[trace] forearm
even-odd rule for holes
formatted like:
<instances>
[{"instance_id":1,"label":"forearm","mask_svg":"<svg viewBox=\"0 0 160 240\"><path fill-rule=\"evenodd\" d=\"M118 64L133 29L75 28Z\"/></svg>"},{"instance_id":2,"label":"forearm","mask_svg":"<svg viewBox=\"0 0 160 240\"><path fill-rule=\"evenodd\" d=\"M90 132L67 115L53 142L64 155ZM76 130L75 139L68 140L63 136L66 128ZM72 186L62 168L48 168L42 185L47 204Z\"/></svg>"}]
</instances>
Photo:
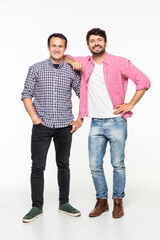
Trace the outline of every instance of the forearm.
<instances>
[{"instance_id":1,"label":"forearm","mask_svg":"<svg viewBox=\"0 0 160 240\"><path fill-rule=\"evenodd\" d=\"M70 64L73 68L75 70L79 71L83 71L83 65L81 61L78 61L73 59L66 56L63 57L65 58L63 58L66 63Z\"/></svg>"},{"instance_id":2,"label":"forearm","mask_svg":"<svg viewBox=\"0 0 160 240\"><path fill-rule=\"evenodd\" d=\"M80 114L80 110L77 118L77 120L78 120L83 122L83 118L81 118Z\"/></svg>"},{"instance_id":3,"label":"forearm","mask_svg":"<svg viewBox=\"0 0 160 240\"><path fill-rule=\"evenodd\" d=\"M82 126L83 120L80 116L80 110L76 121L72 121L70 125L74 126L73 127L71 131L71 133L74 133L75 132Z\"/></svg>"},{"instance_id":4,"label":"forearm","mask_svg":"<svg viewBox=\"0 0 160 240\"><path fill-rule=\"evenodd\" d=\"M74 61L75 63L76 61L66 56L63 57L65 58L63 58L65 62L71 65L73 65Z\"/></svg>"},{"instance_id":5,"label":"forearm","mask_svg":"<svg viewBox=\"0 0 160 240\"><path fill-rule=\"evenodd\" d=\"M130 102L128 103L131 104L132 108L138 103L145 93L147 89L145 88L146 89L137 90L134 95Z\"/></svg>"},{"instance_id":6,"label":"forearm","mask_svg":"<svg viewBox=\"0 0 160 240\"><path fill-rule=\"evenodd\" d=\"M121 104L114 107L115 108L112 108L116 110L112 113L116 114L114 115L121 114L121 117L123 117L123 115L127 112L131 111L132 109L139 101L143 96L146 91L146 87L145 89L137 90L130 102L128 103Z\"/></svg>"},{"instance_id":7,"label":"forearm","mask_svg":"<svg viewBox=\"0 0 160 240\"><path fill-rule=\"evenodd\" d=\"M30 98L24 98L23 101L25 108L29 115L32 121L33 122L38 119L38 118L35 112L34 111L32 101Z\"/></svg>"}]
</instances>

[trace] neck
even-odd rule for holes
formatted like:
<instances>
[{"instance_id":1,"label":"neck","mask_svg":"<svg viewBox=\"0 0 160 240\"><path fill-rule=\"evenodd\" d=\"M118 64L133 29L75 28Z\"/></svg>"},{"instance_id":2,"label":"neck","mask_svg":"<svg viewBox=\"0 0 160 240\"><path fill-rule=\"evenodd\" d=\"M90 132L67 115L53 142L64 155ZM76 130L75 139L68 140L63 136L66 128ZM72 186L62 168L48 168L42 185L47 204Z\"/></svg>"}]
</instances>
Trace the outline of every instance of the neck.
<instances>
[{"instance_id":1,"label":"neck","mask_svg":"<svg viewBox=\"0 0 160 240\"><path fill-rule=\"evenodd\" d=\"M100 55L93 55L94 59L97 64L102 64L103 61L105 56L106 52L105 52Z\"/></svg>"},{"instance_id":2,"label":"neck","mask_svg":"<svg viewBox=\"0 0 160 240\"><path fill-rule=\"evenodd\" d=\"M50 56L50 58L54 65L55 64L60 64L60 63L63 59L64 58L59 59L55 59Z\"/></svg>"}]
</instances>

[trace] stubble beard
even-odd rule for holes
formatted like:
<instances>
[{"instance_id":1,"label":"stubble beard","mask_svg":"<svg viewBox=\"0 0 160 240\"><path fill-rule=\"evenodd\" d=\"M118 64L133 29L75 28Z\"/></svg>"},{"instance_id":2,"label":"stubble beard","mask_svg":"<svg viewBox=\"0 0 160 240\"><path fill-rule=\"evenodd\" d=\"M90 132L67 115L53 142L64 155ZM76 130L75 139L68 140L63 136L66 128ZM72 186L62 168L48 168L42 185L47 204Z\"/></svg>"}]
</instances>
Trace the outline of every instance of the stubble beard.
<instances>
[{"instance_id":1,"label":"stubble beard","mask_svg":"<svg viewBox=\"0 0 160 240\"><path fill-rule=\"evenodd\" d=\"M94 51L90 49L91 53L96 56L102 56L104 54L105 50L105 48L101 48L103 49L99 52L94 52Z\"/></svg>"}]
</instances>

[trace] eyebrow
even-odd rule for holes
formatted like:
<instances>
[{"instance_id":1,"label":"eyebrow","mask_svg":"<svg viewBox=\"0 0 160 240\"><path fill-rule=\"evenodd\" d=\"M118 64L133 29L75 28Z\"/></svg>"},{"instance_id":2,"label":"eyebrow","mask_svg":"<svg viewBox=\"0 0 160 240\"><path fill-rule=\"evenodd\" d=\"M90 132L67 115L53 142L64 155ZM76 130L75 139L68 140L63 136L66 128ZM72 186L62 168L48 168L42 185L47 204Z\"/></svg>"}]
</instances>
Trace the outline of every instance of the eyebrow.
<instances>
[{"instance_id":1,"label":"eyebrow","mask_svg":"<svg viewBox=\"0 0 160 240\"><path fill-rule=\"evenodd\" d=\"M57 45L53 43L53 44L50 45L53 46L63 47L63 45Z\"/></svg>"},{"instance_id":2,"label":"eyebrow","mask_svg":"<svg viewBox=\"0 0 160 240\"><path fill-rule=\"evenodd\" d=\"M99 37L96 39L103 39L103 37ZM95 40L93 37L91 40L90 38L90 41Z\"/></svg>"}]
</instances>

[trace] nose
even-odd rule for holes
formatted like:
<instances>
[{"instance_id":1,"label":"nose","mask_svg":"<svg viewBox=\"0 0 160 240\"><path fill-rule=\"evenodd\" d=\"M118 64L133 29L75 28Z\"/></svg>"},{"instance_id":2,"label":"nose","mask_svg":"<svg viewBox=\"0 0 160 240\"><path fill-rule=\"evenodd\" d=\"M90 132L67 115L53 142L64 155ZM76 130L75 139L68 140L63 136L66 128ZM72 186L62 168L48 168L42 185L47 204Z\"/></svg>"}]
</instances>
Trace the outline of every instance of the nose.
<instances>
[{"instance_id":1,"label":"nose","mask_svg":"<svg viewBox=\"0 0 160 240\"><path fill-rule=\"evenodd\" d=\"M59 47L57 45L55 48L56 53L57 52L59 51Z\"/></svg>"},{"instance_id":2,"label":"nose","mask_svg":"<svg viewBox=\"0 0 160 240\"><path fill-rule=\"evenodd\" d=\"M95 45L99 45L98 40L95 40Z\"/></svg>"}]
</instances>

